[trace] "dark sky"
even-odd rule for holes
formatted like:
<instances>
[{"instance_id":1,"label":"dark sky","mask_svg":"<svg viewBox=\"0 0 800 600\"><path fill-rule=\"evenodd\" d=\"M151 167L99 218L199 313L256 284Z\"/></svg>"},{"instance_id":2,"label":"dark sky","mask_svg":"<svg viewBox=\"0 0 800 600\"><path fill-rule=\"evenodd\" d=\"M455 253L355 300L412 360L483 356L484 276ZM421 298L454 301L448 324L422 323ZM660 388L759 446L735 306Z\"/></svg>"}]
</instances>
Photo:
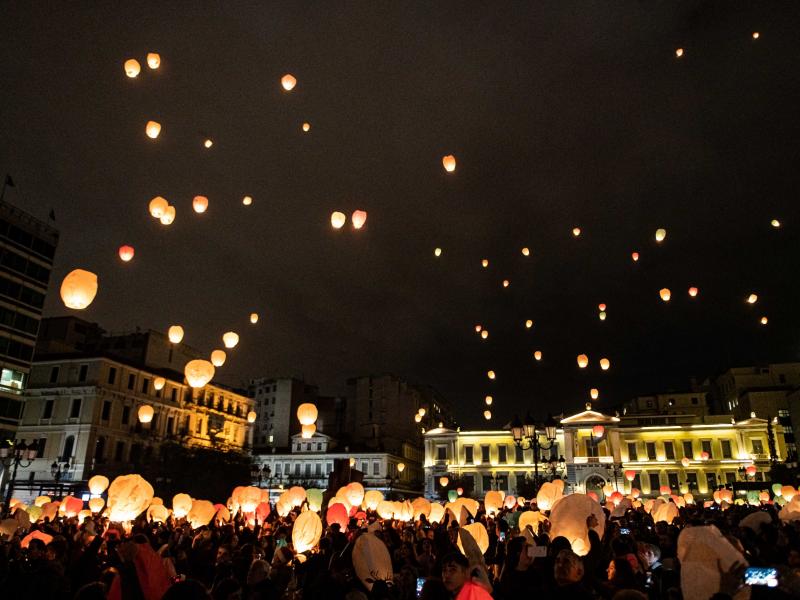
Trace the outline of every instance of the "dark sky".
<instances>
[{"instance_id":1,"label":"dark sky","mask_svg":"<svg viewBox=\"0 0 800 600\"><path fill-rule=\"evenodd\" d=\"M797 207L800 117L800 4L793 2L553 2L451 2L187 3L6 3L0 25L0 173L11 173L17 185L5 198L44 218L54 207L61 238L46 314L66 314L57 292L63 275L77 266L99 273L101 292L82 316L115 331L183 324L187 343L211 351L228 328L243 338L218 375L232 385L254 376L301 374L330 394L341 392L348 376L388 371L434 385L454 403L461 423L482 426L483 395L495 396L493 425L500 427L513 412L578 411L596 386L607 404L636 394L685 388L691 375L704 376L730 366L800 359L800 211ZM331 210L368 210L366 229L333 231L328 223ZM147 214L147 203L155 195L165 196L179 211L173 225L165 228ZM122 63L134 56L144 67L138 79L126 78ZM208 213L194 215L190 201L197 193L210 197ZM137 248L134 262L121 264L116 249L125 242ZM143 135L150 118L164 125L157 142ZM294 91L285 94L278 81L288 71L299 79ZM148 50L161 53L162 67L153 72L144 65ZM440 157L452 153L459 159L455 174L444 173ZM485 342L472 331L476 322L491 330ZM580 352L593 361L584 372L574 362ZM662 286L674 291L670 304L658 299ZM658 226L669 232L663 245L653 241ZM608 320L597 320L599 302L608 304ZM596 366L601 355L613 361L608 373ZM256 327L246 321L254 309L263 317ZM694 301L685 293L690 284L701 288ZM743 300L753 290L760 298L754 307ZM531 358L535 348L545 352L541 364ZM206 135L216 142L210 151L201 146ZM255 198L250 208L240 204L245 193ZM491 367L499 377L491 384L484 373Z\"/></svg>"}]
</instances>

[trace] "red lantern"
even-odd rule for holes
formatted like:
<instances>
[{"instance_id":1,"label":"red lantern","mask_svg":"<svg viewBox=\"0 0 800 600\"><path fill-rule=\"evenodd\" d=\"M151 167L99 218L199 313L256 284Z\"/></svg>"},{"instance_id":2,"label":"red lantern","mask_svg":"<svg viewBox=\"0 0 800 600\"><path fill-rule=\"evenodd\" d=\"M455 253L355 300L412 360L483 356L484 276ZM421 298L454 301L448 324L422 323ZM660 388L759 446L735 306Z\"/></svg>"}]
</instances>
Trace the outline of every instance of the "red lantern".
<instances>
[{"instance_id":1,"label":"red lantern","mask_svg":"<svg viewBox=\"0 0 800 600\"><path fill-rule=\"evenodd\" d=\"M447 486L449 482L449 478L447 476L443 476L439 478L439 482L441 487L445 487Z\"/></svg>"},{"instance_id":2,"label":"red lantern","mask_svg":"<svg viewBox=\"0 0 800 600\"><path fill-rule=\"evenodd\" d=\"M671 494L671 490L670 486L666 485L662 485L659 490L661 495L669 495Z\"/></svg>"},{"instance_id":3,"label":"red lantern","mask_svg":"<svg viewBox=\"0 0 800 600\"><path fill-rule=\"evenodd\" d=\"M462 487L458 487L456 491L457 491L458 496L462 496L464 491Z\"/></svg>"},{"instance_id":4,"label":"red lantern","mask_svg":"<svg viewBox=\"0 0 800 600\"><path fill-rule=\"evenodd\" d=\"M709 460L710 457L708 452L707 451L703 451L702 453L701 451L701 459L702 461L706 461Z\"/></svg>"},{"instance_id":5,"label":"red lantern","mask_svg":"<svg viewBox=\"0 0 800 600\"><path fill-rule=\"evenodd\" d=\"M135 251L133 247L128 245L124 245L119 248L118 253L121 260L125 262L129 262L134 256Z\"/></svg>"},{"instance_id":6,"label":"red lantern","mask_svg":"<svg viewBox=\"0 0 800 600\"><path fill-rule=\"evenodd\" d=\"M604 426L600 425L595 425L592 429L592 433L594 437L599 438L603 436L604 432Z\"/></svg>"},{"instance_id":7,"label":"red lantern","mask_svg":"<svg viewBox=\"0 0 800 600\"><path fill-rule=\"evenodd\" d=\"M335 523L339 525L341 532L346 532L349 521L348 511L344 505L340 503L335 503L328 508L326 514L326 520L329 527Z\"/></svg>"},{"instance_id":8,"label":"red lantern","mask_svg":"<svg viewBox=\"0 0 800 600\"><path fill-rule=\"evenodd\" d=\"M753 477L756 473L758 468L754 465L750 465L746 467L745 471L748 476Z\"/></svg>"},{"instance_id":9,"label":"red lantern","mask_svg":"<svg viewBox=\"0 0 800 600\"><path fill-rule=\"evenodd\" d=\"M631 482L635 479L636 475L636 471L632 470L626 470L624 474L627 481Z\"/></svg>"}]
</instances>

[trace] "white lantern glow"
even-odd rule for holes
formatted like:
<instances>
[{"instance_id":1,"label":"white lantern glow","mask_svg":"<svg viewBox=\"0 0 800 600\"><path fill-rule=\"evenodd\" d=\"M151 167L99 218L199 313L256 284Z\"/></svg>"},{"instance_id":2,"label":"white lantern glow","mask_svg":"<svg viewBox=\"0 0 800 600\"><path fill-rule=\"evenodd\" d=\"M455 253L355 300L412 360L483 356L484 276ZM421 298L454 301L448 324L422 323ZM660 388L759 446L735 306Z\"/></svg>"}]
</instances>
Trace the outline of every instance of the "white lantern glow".
<instances>
[{"instance_id":1,"label":"white lantern glow","mask_svg":"<svg viewBox=\"0 0 800 600\"><path fill-rule=\"evenodd\" d=\"M226 354L222 349L217 349L212 352L210 356L210 360L213 366L218 367L223 366L226 360Z\"/></svg>"},{"instance_id":2,"label":"white lantern glow","mask_svg":"<svg viewBox=\"0 0 800 600\"><path fill-rule=\"evenodd\" d=\"M181 342L184 336L184 332L183 328L179 325L174 325L169 327L168 332L168 338L171 343L176 344Z\"/></svg>"},{"instance_id":3,"label":"white lantern glow","mask_svg":"<svg viewBox=\"0 0 800 600\"><path fill-rule=\"evenodd\" d=\"M141 68L140 64L137 60L133 59L127 59L124 64L124 68L126 75L130 78L136 78L140 72Z\"/></svg>"},{"instance_id":4,"label":"white lantern glow","mask_svg":"<svg viewBox=\"0 0 800 600\"><path fill-rule=\"evenodd\" d=\"M281 84L285 91L291 91L295 87L297 83L297 79L293 75L289 74L285 74L281 79Z\"/></svg>"},{"instance_id":5,"label":"white lantern glow","mask_svg":"<svg viewBox=\"0 0 800 600\"><path fill-rule=\"evenodd\" d=\"M158 138L161 130L161 124L157 122L153 121L148 121L146 125L146 135L152 139Z\"/></svg>"},{"instance_id":6,"label":"white lantern glow","mask_svg":"<svg viewBox=\"0 0 800 600\"><path fill-rule=\"evenodd\" d=\"M239 340L239 335L232 331L229 331L224 334L222 338L224 344L226 348L234 348L238 344Z\"/></svg>"},{"instance_id":7,"label":"white lantern glow","mask_svg":"<svg viewBox=\"0 0 800 600\"><path fill-rule=\"evenodd\" d=\"M184 371L188 384L193 388L202 388L211 381L214 375L215 371L213 364L205 360L198 359L187 362Z\"/></svg>"}]
</instances>

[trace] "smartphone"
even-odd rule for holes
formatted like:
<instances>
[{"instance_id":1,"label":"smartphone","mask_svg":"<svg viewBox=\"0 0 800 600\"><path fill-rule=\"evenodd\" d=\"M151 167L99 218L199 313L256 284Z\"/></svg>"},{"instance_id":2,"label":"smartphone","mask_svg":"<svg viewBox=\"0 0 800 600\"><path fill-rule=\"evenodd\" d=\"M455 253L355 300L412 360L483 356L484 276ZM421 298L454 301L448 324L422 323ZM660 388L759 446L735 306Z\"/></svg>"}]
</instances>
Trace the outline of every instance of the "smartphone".
<instances>
[{"instance_id":1,"label":"smartphone","mask_svg":"<svg viewBox=\"0 0 800 600\"><path fill-rule=\"evenodd\" d=\"M619 533L622 535L630 535L630 533L631 533L629 528L624 528L620 527L619 529Z\"/></svg>"},{"instance_id":2,"label":"smartphone","mask_svg":"<svg viewBox=\"0 0 800 600\"><path fill-rule=\"evenodd\" d=\"M283 538L278 538L275 543L276 544L276 548L281 548L286 546L287 545L287 541Z\"/></svg>"},{"instance_id":3,"label":"smartphone","mask_svg":"<svg viewBox=\"0 0 800 600\"><path fill-rule=\"evenodd\" d=\"M418 577L416 580L416 597L420 599L422 591L426 578L424 577Z\"/></svg>"},{"instance_id":4,"label":"smartphone","mask_svg":"<svg viewBox=\"0 0 800 600\"><path fill-rule=\"evenodd\" d=\"M539 557L547 557L547 546L532 546L532 545L528 547L528 554L529 558L533 559Z\"/></svg>"},{"instance_id":5,"label":"smartphone","mask_svg":"<svg viewBox=\"0 0 800 600\"><path fill-rule=\"evenodd\" d=\"M504 532L500 532L499 535L499 541L503 542L506 538L506 533Z\"/></svg>"},{"instance_id":6,"label":"smartphone","mask_svg":"<svg viewBox=\"0 0 800 600\"><path fill-rule=\"evenodd\" d=\"M778 572L776 568L764 567L747 567L744 573L743 579L745 585L776 587L778 586Z\"/></svg>"}]
</instances>

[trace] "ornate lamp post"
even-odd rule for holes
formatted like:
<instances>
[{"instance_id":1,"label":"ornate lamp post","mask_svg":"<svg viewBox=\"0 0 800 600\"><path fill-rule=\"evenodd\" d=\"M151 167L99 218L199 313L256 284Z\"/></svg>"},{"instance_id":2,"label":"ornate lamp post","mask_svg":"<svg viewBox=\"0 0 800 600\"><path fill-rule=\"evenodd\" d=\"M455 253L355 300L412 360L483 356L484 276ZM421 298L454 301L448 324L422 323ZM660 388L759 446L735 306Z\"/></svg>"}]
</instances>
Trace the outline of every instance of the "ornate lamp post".
<instances>
[{"instance_id":1,"label":"ornate lamp post","mask_svg":"<svg viewBox=\"0 0 800 600\"><path fill-rule=\"evenodd\" d=\"M534 467L534 491L538 493L539 483L539 474L538 467L541 451L551 449L555 444L556 439L557 423L550 414L542 427L538 426L528 412L523 423L516 414L510 423L510 427L515 445L523 450L533 449Z\"/></svg>"},{"instance_id":2,"label":"ornate lamp post","mask_svg":"<svg viewBox=\"0 0 800 600\"><path fill-rule=\"evenodd\" d=\"M7 485L7 490L5 500L5 509L7 514L11 514L9 505L11 500L18 467L21 463L24 468L30 466L37 455L37 448L32 444L29 446L25 444L24 440L11 442L4 440L0 447L0 459L5 469L13 469Z\"/></svg>"}]
</instances>

